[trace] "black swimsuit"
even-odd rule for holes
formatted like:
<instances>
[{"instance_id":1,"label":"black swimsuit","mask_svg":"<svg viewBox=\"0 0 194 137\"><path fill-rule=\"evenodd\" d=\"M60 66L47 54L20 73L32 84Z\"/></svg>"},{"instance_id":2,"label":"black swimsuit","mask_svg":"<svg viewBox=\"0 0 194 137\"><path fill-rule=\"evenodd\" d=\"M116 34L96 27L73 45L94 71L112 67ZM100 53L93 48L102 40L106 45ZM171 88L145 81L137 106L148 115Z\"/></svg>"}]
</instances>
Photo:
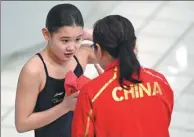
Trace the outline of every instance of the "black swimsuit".
<instances>
[{"instance_id":1,"label":"black swimsuit","mask_svg":"<svg viewBox=\"0 0 194 137\"><path fill-rule=\"evenodd\" d=\"M49 76L47 68L43 58L40 53L37 53L37 54L43 62L45 71L46 73L46 81L45 86L41 92L40 93L37 100L35 108L35 112L39 112L44 111L53 107L58 104L62 101L65 94L64 85L64 80L66 79L56 79ZM68 112L68 113L59 118L55 121L41 128L35 130L35 137L71 137L71 125L73 114L73 112ZM83 70L76 56L74 56L75 60L77 61L77 65L74 71L75 75L79 77L80 76L83 74Z\"/></svg>"}]
</instances>

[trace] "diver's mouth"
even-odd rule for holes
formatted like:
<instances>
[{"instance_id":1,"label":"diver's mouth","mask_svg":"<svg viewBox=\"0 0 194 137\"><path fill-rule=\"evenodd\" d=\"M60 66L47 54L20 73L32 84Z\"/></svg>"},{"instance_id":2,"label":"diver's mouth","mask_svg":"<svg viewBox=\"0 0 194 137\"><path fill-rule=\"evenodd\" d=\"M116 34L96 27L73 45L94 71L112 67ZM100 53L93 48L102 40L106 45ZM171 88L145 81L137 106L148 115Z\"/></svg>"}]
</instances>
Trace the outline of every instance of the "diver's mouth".
<instances>
[{"instance_id":1,"label":"diver's mouth","mask_svg":"<svg viewBox=\"0 0 194 137\"><path fill-rule=\"evenodd\" d=\"M65 53L63 54L67 57L69 57L73 56L73 53Z\"/></svg>"}]
</instances>

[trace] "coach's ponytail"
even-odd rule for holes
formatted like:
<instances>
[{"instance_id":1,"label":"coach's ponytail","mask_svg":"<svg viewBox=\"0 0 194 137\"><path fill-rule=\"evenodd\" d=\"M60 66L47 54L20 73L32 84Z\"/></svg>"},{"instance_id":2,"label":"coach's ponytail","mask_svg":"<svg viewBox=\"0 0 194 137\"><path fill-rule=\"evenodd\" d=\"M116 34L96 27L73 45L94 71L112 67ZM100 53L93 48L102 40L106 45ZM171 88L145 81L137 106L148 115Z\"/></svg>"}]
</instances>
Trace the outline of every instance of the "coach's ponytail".
<instances>
[{"instance_id":1,"label":"coach's ponytail","mask_svg":"<svg viewBox=\"0 0 194 137\"><path fill-rule=\"evenodd\" d=\"M124 81L125 80L129 81L135 84L142 82L139 80L140 74L140 64L134 52L134 45L135 40L134 38L130 38L120 43L119 48L119 53L118 57L119 57L120 72L119 82L122 87L127 84L125 84ZM133 76L135 73L137 77L133 77Z\"/></svg>"}]
</instances>

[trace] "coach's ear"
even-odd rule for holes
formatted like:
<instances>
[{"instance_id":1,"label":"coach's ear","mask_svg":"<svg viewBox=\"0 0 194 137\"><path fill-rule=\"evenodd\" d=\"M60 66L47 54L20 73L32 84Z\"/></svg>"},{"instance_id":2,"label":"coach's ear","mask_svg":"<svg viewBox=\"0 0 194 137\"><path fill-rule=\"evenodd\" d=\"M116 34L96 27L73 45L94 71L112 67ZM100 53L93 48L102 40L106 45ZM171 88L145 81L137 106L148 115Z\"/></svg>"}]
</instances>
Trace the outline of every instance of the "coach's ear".
<instances>
[{"instance_id":1,"label":"coach's ear","mask_svg":"<svg viewBox=\"0 0 194 137\"><path fill-rule=\"evenodd\" d=\"M96 45L95 48L95 53L98 60L98 61L102 58L103 54L103 52L99 44L98 43L94 44Z\"/></svg>"}]
</instances>

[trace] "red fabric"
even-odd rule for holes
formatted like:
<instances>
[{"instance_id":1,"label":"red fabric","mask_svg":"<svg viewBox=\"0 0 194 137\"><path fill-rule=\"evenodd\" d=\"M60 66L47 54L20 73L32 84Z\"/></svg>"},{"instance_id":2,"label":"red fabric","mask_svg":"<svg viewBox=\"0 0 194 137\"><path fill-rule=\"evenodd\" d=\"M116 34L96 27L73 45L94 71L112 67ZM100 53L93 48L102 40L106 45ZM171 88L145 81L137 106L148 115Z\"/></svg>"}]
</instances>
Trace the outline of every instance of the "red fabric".
<instances>
[{"instance_id":1,"label":"red fabric","mask_svg":"<svg viewBox=\"0 0 194 137\"><path fill-rule=\"evenodd\" d=\"M86 83L90 81L90 79L86 77L83 75L82 74L79 78L71 71L70 71L66 74L64 86L66 93L66 95L69 95L81 89Z\"/></svg>"},{"instance_id":2,"label":"red fabric","mask_svg":"<svg viewBox=\"0 0 194 137\"><path fill-rule=\"evenodd\" d=\"M174 98L173 97L173 92L167 81L163 75L151 69L141 68L140 78L143 82L139 85L135 85L127 93L122 89L120 88L119 81L119 72L118 61L115 61L108 66L105 70L105 72L85 85L80 91L80 95L78 96L77 105L74 114L72 125L72 137L85 137L83 136L92 137L156 137L169 137L169 126L170 124ZM116 79L110 81L115 75L115 68L117 68L117 72ZM114 93L116 90L116 96ZM131 85L133 83L128 83Z\"/></svg>"}]
</instances>

